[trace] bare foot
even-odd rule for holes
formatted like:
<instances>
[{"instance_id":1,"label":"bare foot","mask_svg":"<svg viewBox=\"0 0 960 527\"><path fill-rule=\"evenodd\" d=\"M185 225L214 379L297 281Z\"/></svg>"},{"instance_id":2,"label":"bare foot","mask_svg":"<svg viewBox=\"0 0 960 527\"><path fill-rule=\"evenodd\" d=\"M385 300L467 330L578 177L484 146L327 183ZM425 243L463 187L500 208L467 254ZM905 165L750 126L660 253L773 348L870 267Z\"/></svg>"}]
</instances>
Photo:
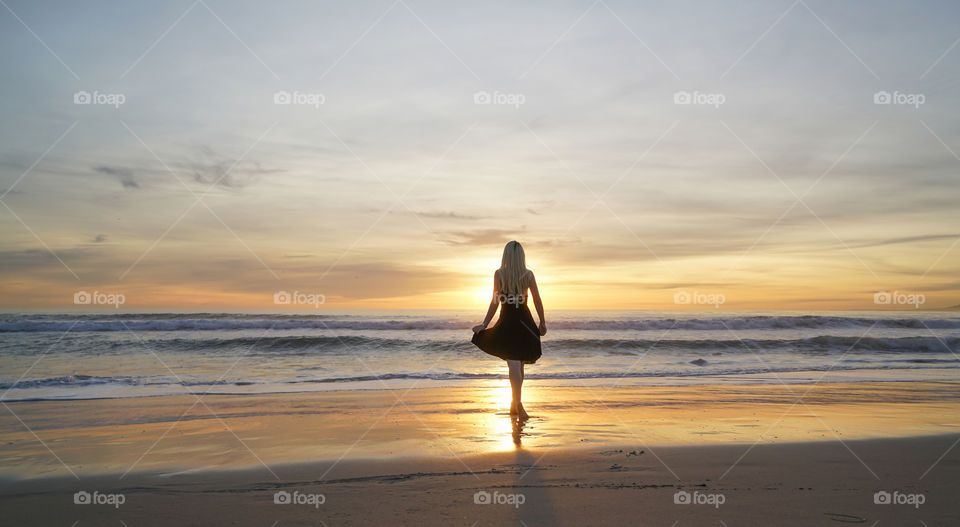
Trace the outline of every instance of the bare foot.
<instances>
[{"instance_id":1,"label":"bare foot","mask_svg":"<svg viewBox=\"0 0 960 527\"><path fill-rule=\"evenodd\" d=\"M510 408L510 415L518 415L517 406L518 405L514 402L512 402Z\"/></svg>"},{"instance_id":2,"label":"bare foot","mask_svg":"<svg viewBox=\"0 0 960 527\"><path fill-rule=\"evenodd\" d=\"M517 412L518 418L523 420L528 419L530 417L523 407L521 403L517 407Z\"/></svg>"}]
</instances>

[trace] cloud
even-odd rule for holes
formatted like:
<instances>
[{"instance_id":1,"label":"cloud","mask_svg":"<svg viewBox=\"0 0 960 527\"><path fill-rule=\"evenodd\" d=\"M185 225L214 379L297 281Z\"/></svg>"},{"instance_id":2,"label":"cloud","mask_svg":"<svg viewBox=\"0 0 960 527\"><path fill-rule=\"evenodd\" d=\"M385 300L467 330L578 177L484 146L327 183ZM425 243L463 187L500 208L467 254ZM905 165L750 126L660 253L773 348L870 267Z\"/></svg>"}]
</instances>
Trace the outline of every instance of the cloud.
<instances>
[{"instance_id":1,"label":"cloud","mask_svg":"<svg viewBox=\"0 0 960 527\"><path fill-rule=\"evenodd\" d=\"M390 298L410 296L419 296L451 290L451 284L461 284L468 279L467 275L429 266L412 266L380 261L367 263L335 266L325 278L314 282L322 293L355 300L382 298ZM312 278L318 275L316 268L310 268L307 276Z\"/></svg>"},{"instance_id":2,"label":"cloud","mask_svg":"<svg viewBox=\"0 0 960 527\"><path fill-rule=\"evenodd\" d=\"M872 247L912 243L917 242L947 240L954 240L960 237L960 234L939 234L935 235L923 235L884 239L872 240L860 242L853 242L847 245L854 248L867 247Z\"/></svg>"},{"instance_id":3,"label":"cloud","mask_svg":"<svg viewBox=\"0 0 960 527\"><path fill-rule=\"evenodd\" d=\"M462 214L452 211L419 211L414 213L420 217L431 218L464 220L475 220L486 219L486 217L480 216Z\"/></svg>"},{"instance_id":4,"label":"cloud","mask_svg":"<svg viewBox=\"0 0 960 527\"><path fill-rule=\"evenodd\" d=\"M182 166L191 173L194 180L205 185L214 185L234 189L240 189L258 183L264 175L285 171L281 169L265 169L259 161L230 160L218 154L211 147L201 147L199 155L200 159L182 164Z\"/></svg>"},{"instance_id":5,"label":"cloud","mask_svg":"<svg viewBox=\"0 0 960 527\"><path fill-rule=\"evenodd\" d=\"M97 166L92 169L99 173L109 175L116 177L124 188L141 188L140 184L134 179L134 172L130 169L105 166Z\"/></svg>"},{"instance_id":6,"label":"cloud","mask_svg":"<svg viewBox=\"0 0 960 527\"><path fill-rule=\"evenodd\" d=\"M57 253L81 277L78 281L46 250L0 251L0 281L20 286L18 291L4 291L0 296L0 305L23 305L23 294L38 295L42 292L52 305L68 305L77 287L104 288L130 293L128 297L153 302L156 298L185 300L208 297L228 306L236 298L244 297L264 306L271 305L273 293L280 290L317 292L325 295L330 303L422 296L450 291L471 278L465 274L429 265L409 265L386 261L351 263L340 262L325 273L334 261L312 262L303 259L287 260L281 264L267 263L281 276L279 280L253 258L244 256L190 259L190 266L181 265L186 258L183 254L158 252L144 259L122 281L117 278L138 256L115 244L88 249L58 249Z\"/></svg>"},{"instance_id":7,"label":"cloud","mask_svg":"<svg viewBox=\"0 0 960 527\"><path fill-rule=\"evenodd\" d=\"M945 282L924 284L923 282L916 282L913 286L908 288L906 287L902 288L902 290L913 292L925 293L936 292L941 292L945 291L949 292L956 291L960 291L960 281L953 281L951 282ZM871 291L870 294L871 294L876 291Z\"/></svg>"},{"instance_id":8,"label":"cloud","mask_svg":"<svg viewBox=\"0 0 960 527\"><path fill-rule=\"evenodd\" d=\"M449 232L446 234L454 239L447 238L444 242L454 245L487 245L491 244L504 245L508 242L517 237L516 235L525 231L525 227L523 225L518 229L488 229L473 231L461 231Z\"/></svg>"}]
</instances>

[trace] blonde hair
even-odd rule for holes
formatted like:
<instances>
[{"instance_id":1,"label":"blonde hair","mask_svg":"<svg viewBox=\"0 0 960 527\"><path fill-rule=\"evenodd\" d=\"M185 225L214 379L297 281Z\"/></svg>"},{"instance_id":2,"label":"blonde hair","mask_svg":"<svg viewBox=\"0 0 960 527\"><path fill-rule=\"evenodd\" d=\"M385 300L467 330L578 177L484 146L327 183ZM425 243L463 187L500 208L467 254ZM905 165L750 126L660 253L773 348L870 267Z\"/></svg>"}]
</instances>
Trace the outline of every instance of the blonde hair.
<instances>
[{"instance_id":1,"label":"blonde hair","mask_svg":"<svg viewBox=\"0 0 960 527\"><path fill-rule=\"evenodd\" d=\"M499 270L499 286L500 292L506 294L523 295L527 288L527 276L529 271L526 267L524 250L520 243L516 241L510 241L505 246L503 252L501 266Z\"/></svg>"}]
</instances>

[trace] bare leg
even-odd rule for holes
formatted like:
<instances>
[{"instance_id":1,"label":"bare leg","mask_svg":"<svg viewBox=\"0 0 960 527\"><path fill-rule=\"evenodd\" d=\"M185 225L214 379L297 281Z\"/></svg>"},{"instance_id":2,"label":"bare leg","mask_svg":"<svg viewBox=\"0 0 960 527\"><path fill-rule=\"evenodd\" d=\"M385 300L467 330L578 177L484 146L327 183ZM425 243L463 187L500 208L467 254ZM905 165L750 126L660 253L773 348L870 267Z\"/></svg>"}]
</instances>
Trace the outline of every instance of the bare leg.
<instances>
[{"instance_id":1,"label":"bare leg","mask_svg":"<svg viewBox=\"0 0 960 527\"><path fill-rule=\"evenodd\" d=\"M528 419L529 416L519 401L521 401L518 394L518 417L521 419ZM522 385L525 375L525 364L522 362L520 362L520 384ZM519 389L517 393L519 394Z\"/></svg>"},{"instance_id":2,"label":"bare leg","mask_svg":"<svg viewBox=\"0 0 960 527\"><path fill-rule=\"evenodd\" d=\"M510 412L513 416L518 413L517 409L521 400L522 374L522 362L514 360L507 360L510 381L512 394L512 398Z\"/></svg>"},{"instance_id":3,"label":"bare leg","mask_svg":"<svg viewBox=\"0 0 960 527\"><path fill-rule=\"evenodd\" d=\"M524 366L522 361L507 360L512 393L512 400L510 413L524 419L529 417L523 408L521 400L521 392L524 373Z\"/></svg>"}]
</instances>

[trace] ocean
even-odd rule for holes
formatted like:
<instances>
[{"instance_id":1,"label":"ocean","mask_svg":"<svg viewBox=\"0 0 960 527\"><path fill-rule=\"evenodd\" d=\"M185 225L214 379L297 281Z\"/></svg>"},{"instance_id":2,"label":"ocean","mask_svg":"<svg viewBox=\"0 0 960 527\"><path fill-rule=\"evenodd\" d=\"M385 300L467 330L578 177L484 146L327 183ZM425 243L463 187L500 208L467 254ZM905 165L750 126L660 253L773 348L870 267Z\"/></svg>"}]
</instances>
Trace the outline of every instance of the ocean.
<instances>
[{"instance_id":1,"label":"ocean","mask_svg":"<svg viewBox=\"0 0 960 527\"><path fill-rule=\"evenodd\" d=\"M363 389L411 389L435 387L502 384L506 378L505 363L476 349L470 342L470 327L479 322L482 312L325 312L318 314L132 313L62 314L0 314L0 397L3 401L137 397L191 393L250 394ZM548 335L543 338L543 358L527 369L527 383L570 386L661 385L956 380L960 371L960 314L939 312L838 312L807 314L748 312L559 311L548 313Z\"/></svg>"}]
</instances>

